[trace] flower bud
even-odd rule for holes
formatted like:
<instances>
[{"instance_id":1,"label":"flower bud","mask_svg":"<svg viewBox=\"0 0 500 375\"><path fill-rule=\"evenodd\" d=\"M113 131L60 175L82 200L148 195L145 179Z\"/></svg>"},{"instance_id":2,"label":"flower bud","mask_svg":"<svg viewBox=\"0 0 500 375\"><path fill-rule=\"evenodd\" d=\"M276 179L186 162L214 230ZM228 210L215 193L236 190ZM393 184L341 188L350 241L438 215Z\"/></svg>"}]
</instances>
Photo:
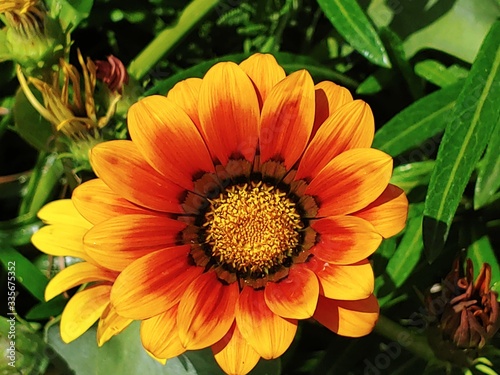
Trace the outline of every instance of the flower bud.
<instances>
[{"instance_id":1,"label":"flower bud","mask_svg":"<svg viewBox=\"0 0 500 375\"><path fill-rule=\"evenodd\" d=\"M433 335L440 336L430 338L430 342L436 344L438 356L442 356L443 342L448 349L447 359L454 358L457 351L470 357L476 357L478 350L482 349L500 328L499 307L496 293L490 290L491 274L491 266L485 262L475 282L473 276L473 264L469 258L466 263L465 275L458 260L455 261L452 270L438 288L438 293L434 293L428 296L426 303L431 320L437 323L437 329L432 330Z\"/></svg>"},{"instance_id":2,"label":"flower bud","mask_svg":"<svg viewBox=\"0 0 500 375\"><path fill-rule=\"evenodd\" d=\"M58 21L54 19L50 18L43 6L40 2L33 0L7 0L0 8L0 13L4 14L4 18L7 26L6 31L6 43L9 57L13 60L21 65L28 75L36 75L37 71L50 69L54 65L58 63L59 59L63 56L66 43L66 38Z\"/></svg>"},{"instance_id":3,"label":"flower bud","mask_svg":"<svg viewBox=\"0 0 500 375\"><path fill-rule=\"evenodd\" d=\"M123 63L119 59L112 55L107 57L107 61L99 60L95 61L97 78L105 83L112 92L122 93L123 85L128 83L129 77L126 69Z\"/></svg>"}]
</instances>

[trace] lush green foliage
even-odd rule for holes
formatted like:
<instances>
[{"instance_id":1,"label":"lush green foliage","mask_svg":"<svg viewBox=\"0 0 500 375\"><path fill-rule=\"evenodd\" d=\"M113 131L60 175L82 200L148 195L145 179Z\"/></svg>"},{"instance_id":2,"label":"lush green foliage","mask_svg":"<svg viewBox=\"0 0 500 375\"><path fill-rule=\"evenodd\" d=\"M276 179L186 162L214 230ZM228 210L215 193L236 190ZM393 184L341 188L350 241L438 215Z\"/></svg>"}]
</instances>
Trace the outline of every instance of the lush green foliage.
<instances>
[{"instance_id":1,"label":"lush green foliage","mask_svg":"<svg viewBox=\"0 0 500 375\"><path fill-rule=\"evenodd\" d=\"M167 92L175 83L188 77L200 77L217 61L241 61L254 51L272 53L288 73L305 67L316 81L331 80L350 89L353 95L370 103L378 126L373 146L393 156L396 167L391 181L404 189L411 203L405 231L383 243L372 258L376 277L376 291L383 317L373 334L361 339L342 338L313 323L304 321L294 343L281 359L260 362L251 374L444 374L448 371L494 374L495 365L500 366L500 351L493 346L488 347L471 369L460 369L437 359L428 346L422 316L426 313L422 303L430 288L446 276L456 256L471 257L477 274L483 263L491 264L493 289L500 292L500 209L500 48L500 2L496 0L435 0L425 1L343 0L194 0L186 5L184 1L44 0L53 20L57 20L71 42L61 45L77 67L76 48L93 59L103 59L111 53L128 65L132 90L125 93L102 137L106 139L126 137L125 116L128 105L142 95ZM220 374L210 351L191 352L161 366L141 350L136 325L97 349L94 328L70 345L63 345L55 325L67 299L62 296L46 303L42 297L48 274L58 271L62 264L46 258L30 245L30 237L42 224L36 213L46 202L69 195L74 185L92 175L71 148L54 149L52 126L34 109L19 86L15 64L5 46L6 28L0 31L0 136L0 261L5 267L0 271L6 276L9 262L16 261L18 292L16 306L19 319L18 342L36 342L37 353L28 344L17 347L30 374L64 374L70 369L77 374ZM2 319L0 334L1 349L8 328ZM0 374L7 374L12 369L0 360ZM408 334L407 346L401 342L399 334ZM1 316L9 312L2 306Z\"/></svg>"}]
</instances>

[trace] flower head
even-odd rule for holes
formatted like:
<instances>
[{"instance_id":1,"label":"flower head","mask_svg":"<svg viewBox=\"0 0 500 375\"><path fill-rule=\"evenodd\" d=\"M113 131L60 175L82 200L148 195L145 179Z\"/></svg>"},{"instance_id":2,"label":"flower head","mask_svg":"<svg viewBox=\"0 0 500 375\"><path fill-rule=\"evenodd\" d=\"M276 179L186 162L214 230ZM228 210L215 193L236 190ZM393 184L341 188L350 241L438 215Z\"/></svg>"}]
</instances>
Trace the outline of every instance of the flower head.
<instances>
[{"instance_id":1,"label":"flower head","mask_svg":"<svg viewBox=\"0 0 500 375\"><path fill-rule=\"evenodd\" d=\"M171 358L185 351L211 347L219 364L227 373L242 374L249 372L261 357L268 359L279 357L289 347L296 333L298 320L312 318L340 335L355 337L369 334L378 318L378 304L373 294L373 272L367 258L376 250L383 238L393 236L403 228L407 212L407 200L401 189L389 184L393 160L381 151L370 148L374 133L373 117L369 107L362 101L353 99L347 90L330 82L321 82L315 86L307 70L287 75L272 56L256 54L240 64L220 63L211 68L203 79L188 79L177 84L166 96L148 96L132 106L127 117L132 141L112 141L99 144L91 152L91 163L99 178L85 183L75 190L72 200L78 211L93 225L83 237L84 254L101 266L119 273L111 289L111 304L120 316L142 321L141 336L144 347L157 358Z\"/></svg>"},{"instance_id":2,"label":"flower head","mask_svg":"<svg viewBox=\"0 0 500 375\"><path fill-rule=\"evenodd\" d=\"M473 351L483 348L488 341L493 337L500 327L499 306L496 293L490 290L491 274L490 264L484 263L477 278L474 282L473 264L471 260L467 258L465 274L460 266L460 262L458 258L454 263L453 268L444 281L440 293L428 298L428 309L431 315L437 320L439 332L442 340L450 342L463 353L463 349ZM442 300L440 304L435 303L437 299Z\"/></svg>"}]
</instances>

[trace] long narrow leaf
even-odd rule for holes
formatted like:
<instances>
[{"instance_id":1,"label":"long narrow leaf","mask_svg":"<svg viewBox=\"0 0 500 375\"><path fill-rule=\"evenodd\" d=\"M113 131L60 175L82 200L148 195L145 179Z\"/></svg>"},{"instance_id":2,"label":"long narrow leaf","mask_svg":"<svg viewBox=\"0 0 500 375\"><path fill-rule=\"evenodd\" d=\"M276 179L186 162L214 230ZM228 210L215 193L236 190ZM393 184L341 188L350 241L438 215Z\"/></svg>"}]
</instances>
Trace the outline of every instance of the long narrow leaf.
<instances>
[{"instance_id":1,"label":"long narrow leaf","mask_svg":"<svg viewBox=\"0 0 500 375\"><path fill-rule=\"evenodd\" d=\"M500 118L500 109L497 100L500 95L500 49L498 49L498 40L500 40L500 21L496 21L484 41L463 88L446 129L436 160L436 165L431 178L425 204L423 230L424 243L428 260L433 261L439 254L446 240L451 223L467 183L488 142L493 130Z\"/></svg>"},{"instance_id":2,"label":"long narrow leaf","mask_svg":"<svg viewBox=\"0 0 500 375\"><path fill-rule=\"evenodd\" d=\"M35 297L40 301L44 301L44 291L47 284L48 280L30 261L12 247L4 246L2 245L0 249L0 261L9 272L12 272L15 280L9 280L12 284L8 285L14 285L14 290L19 291L17 284L21 284Z\"/></svg>"},{"instance_id":3,"label":"long narrow leaf","mask_svg":"<svg viewBox=\"0 0 500 375\"><path fill-rule=\"evenodd\" d=\"M376 31L363 11L355 0L318 0L318 4L337 31L360 53L373 63L383 67L391 67L388 55Z\"/></svg>"},{"instance_id":4,"label":"long narrow leaf","mask_svg":"<svg viewBox=\"0 0 500 375\"><path fill-rule=\"evenodd\" d=\"M422 144L426 140L433 137L443 131L458 96L463 86L463 83L457 83L427 96L419 100L402 111L388 122L376 133L373 146L395 157ZM412 162L418 160L408 160L405 162ZM437 143L433 145L437 148Z\"/></svg>"},{"instance_id":5,"label":"long narrow leaf","mask_svg":"<svg viewBox=\"0 0 500 375\"><path fill-rule=\"evenodd\" d=\"M480 168L475 188L474 201L474 207L476 210L490 203L494 198L495 193L500 189L500 159L498 153L500 149L500 123L499 121L492 135L483 159L481 163L481 168Z\"/></svg>"}]
</instances>

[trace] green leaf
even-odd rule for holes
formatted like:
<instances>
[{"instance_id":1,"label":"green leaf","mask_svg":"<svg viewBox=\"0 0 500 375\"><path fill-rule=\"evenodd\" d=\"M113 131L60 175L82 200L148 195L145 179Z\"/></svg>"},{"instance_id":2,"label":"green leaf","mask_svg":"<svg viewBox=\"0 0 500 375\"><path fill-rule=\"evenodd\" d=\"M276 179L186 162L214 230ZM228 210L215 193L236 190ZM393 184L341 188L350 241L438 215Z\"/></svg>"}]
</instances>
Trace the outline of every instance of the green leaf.
<instances>
[{"instance_id":1,"label":"green leaf","mask_svg":"<svg viewBox=\"0 0 500 375\"><path fill-rule=\"evenodd\" d=\"M423 250L422 231L422 218L423 204L410 205L409 218L405 230L398 247L390 259L387 265L386 271L397 289L407 280L420 258Z\"/></svg>"},{"instance_id":2,"label":"green leaf","mask_svg":"<svg viewBox=\"0 0 500 375\"><path fill-rule=\"evenodd\" d=\"M464 229L470 229L471 243L467 250L467 257L471 259L473 263L475 278L478 275L481 268L484 263L488 263L491 267L491 285L500 285L500 268L497 257L487 234L485 226L476 221L468 224Z\"/></svg>"},{"instance_id":3,"label":"green leaf","mask_svg":"<svg viewBox=\"0 0 500 375\"><path fill-rule=\"evenodd\" d=\"M0 246L6 245L15 246L23 246L29 244L32 236L42 225L41 221L33 218L32 214L25 214L27 215L20 216L14 219L0 222Z\"/></svg>"},{"instance_id":4,"label":"green leaf","mask_svg":"<svg viewBox=\"0 0 500 375\"><path fill-rule=\"evenodd\" d=\"M395 157L420 145L428 139L433 137L443 131L463 84L458 83L449 87L442 89L423 98L414 103L398 114L378 130L375 136L373 147L381 150ZM429 156L437 149L437 141L433 140L432 144L428 145L430 150L423 150L418 156L420 160L424 156ZM405 162L411 162L416 160L408 160Z\"/></svg>"},{"instance_id":5,"label":"green leaf","mask_svg":"<svg viewBox=\"0 0 500 375\"><path fill-rule=\"evenodd\" d=\"M431 173L434 167L435 162L431 159L426 161L418 162L401 165L395 168L394 169L390 183L395 185L404 190L407 196L411 190L418 186L427 185L429 182Z\"/></svg>"},{"instance_id":6,"label":"green leaf","mask_svg":"<svg viewBox=\"0 0 500 375\"><path fill-rule=\"evenodd\" d=\"M143 374L154 375L223 375L224 373L217 364L210 349L194 351L189 351L175 358L167 360L166 365L162 365L147 354L141 343L139 330L140 322L135 322L100 348L96 344L96 326L91 328L79 338L70 344L65 344L61 339L59 326L52 326L48 331L48 343L67 363L70 369L77 375L106 375L110 374L131 375ZM266 361L262 360L250 374L255 375L278 375L280 371L280 360Z\"/></svg>"},{"instance_id":7,"label":"green leaf","mask_svg":"<svg viewBox=\"0 0 500 375\"><path fill-rule=\"evenodd\" d=\"M355 0L318 0L318 4L337 31L341 34L344 39L352 45L356 50L373 63L380 66L390 68L391 66L387 53L376 31L361 8Z\"/></svg>"},{"instance_id":8,"label":"green leaf","mask_svg":"<svg viewBox=\"0 0 500 375\"><path fill-rule=\"evenodd\" d=\"M461 80L466 78L468 74L468 70L457 65L453 65L448 68L441 63L435 60L425 60L420 62L415 65L415 73L421 77L434 84L440 87L444 87L449 86Z\"/></svg>"},{"instance_id":9,"label":"green leaf","mask_svg":"<svg viewBox=\"0 0 500 375\"><path fill-rule=\"evenodd\" d=\"M470 63L474 61L482 41L495 21L500 15L500 7L492 0L470 1L472 0L440 1L432 7L426 6L427 2L422 2L410 0L400 0L400 12L394 16L391 28L400 35L408 36L405 40L405 49L408 57L412 57L419 51L426 49L433 49L442 51ZM446 9L447 5L452 8Z\"/></svg>"},{"instance_id":10,"label":"green leaf","mask_svg":"<svg viewBox=\"0 0 500 375\"><path fill-rule=\"evenodd\" d=\"M73 31L82 21L88 17L93 5L93 0L46 0L47 5L53 18L58 18L64 31L69 32Z\"/></svg>"},{"instance_id":11,"label":"green leaf","mask_svg":"<svg viewBox=\"0 0 500 375\"><path fill-rule=\"evenodd\" d=\"M492 202L495 198L495 193L500 189L500 159L498 153L500 149L500 122L498 122L495 129L492 134L490 139L484 156L481 162L475 187L474 198L474 209L477 210Z\"/></svg>"},{"instance_id":12,"label":"green leaf","mask_svg":"<svg viewBox=\"0 0 500 375\"><path fill-rule=\"evenodd\" d=\"M394 79L394 71L387 69L381 68L374 73L368 76L356 89L356 93L362 95L372 95L377 93L381 91L385 87L389 85Z\"/></svg>"},{"instance_id":13,"label":"green leaf","mask_svg":"<svg viewBox=\"0 0 500 375\"><path fill-rule=\"evenodd\" d=\"M15 276L15 283L19 282L21 284L36 298L41 301L44 301L44 293L48 280L30 261L17 251L14 248L0 244L1 247L0 252L0 261L9 272L14 272Z\"/></svg>"},{"instance_id":14,"label":"green leaf","mask_svg":"<svg viewBox=\"0 0 500 375\"><path fill-rule=\"evenodd\" d=\"M64 170L61 162L56 153L46 154L45 152L41 152L31 175L26 194L23 198L20 209L19 215L29 214L33 217L35 217L40 209L49 199L53 193L55 188L63 174Z\"/></svg>"},{"instance_id":15,"label":"green leaf","mask_svg":"<svg viewBox=\"0 0 500 375\"><path fill-rule=\"evenodd\" d=\"M191 0L181 14L179 18L175 24L168 27L158 34L152 42L148 44L140 54L131 62L127 68L129 75L139 81L155 64L178 44L194 27L201 19L211 12L214 7L219 3L219 0Z\"/></svg>"},{"instance_id":16,"label":"green leaf","mask_svg":"<svg viewBox=\"0 0 500 375\"><path fill-rule=\"evenodd\" d=\"M434 170L431 176L424 212L424 243L428 260L433 261L439 254L445 243L454 214L462 197L466 185L492 133L500 118L500 107L497 102L500 95L500 49L498 49L498 40L500 40L500 20L493 25L485 40L475 62L460 94L450 120L446 128L441 145L439 149Z\"/></svg>"},{"instance_id":17,"label":"green leaf","mask_svg":"<svg viewBox=\"0 0 500 375\"><path fill-rule=\"evenodd\" d=\"M51 124L44 119L32 106L21 89L16 92L15 103L13 110L16 131L21 137L38 150L43 150L48 151L49 147L49 140L53 133ZM35 95L39 101L41 99L39 95Z\"/></svg>"},{"instance_id":18,"label":"green leaf","mask_svg":"<svg viewBox=\"0 0 500 375\"><path fill-rule=\"evenodd\" d=\"M61 295L54 298L47 302L41 302L32 307L28 312L25 317L26 319L31 320L43 320L47 319L51 317L59 316L62 312L68 300Z\"/></svg>"},{"instance_id":19,"label":"green leaf","mask_svg":"<svg viewBox=\"0 0 500 375\"><path fill-rule=\"evenodd\" d=\"M7 28L2 28L4 29L0 29L0 62L7 60L11 58L9 50L7 43L6 34Z\"/></svg>"},{"instance_id":20,"label":"green leaf","mask_svg":"<svg viewBox=\"0 0 500 375\"><path fill-rule=\"evenodd\" d=\"M406 82L410 92L415 100L423 96L423 87L422 82L419 77L416 76L406 56L402 42L398 35L388 28L383 28L381 31L381 36L387 48L389 56L391 60L399 71Z\"/></svg>"}]
</instances>

